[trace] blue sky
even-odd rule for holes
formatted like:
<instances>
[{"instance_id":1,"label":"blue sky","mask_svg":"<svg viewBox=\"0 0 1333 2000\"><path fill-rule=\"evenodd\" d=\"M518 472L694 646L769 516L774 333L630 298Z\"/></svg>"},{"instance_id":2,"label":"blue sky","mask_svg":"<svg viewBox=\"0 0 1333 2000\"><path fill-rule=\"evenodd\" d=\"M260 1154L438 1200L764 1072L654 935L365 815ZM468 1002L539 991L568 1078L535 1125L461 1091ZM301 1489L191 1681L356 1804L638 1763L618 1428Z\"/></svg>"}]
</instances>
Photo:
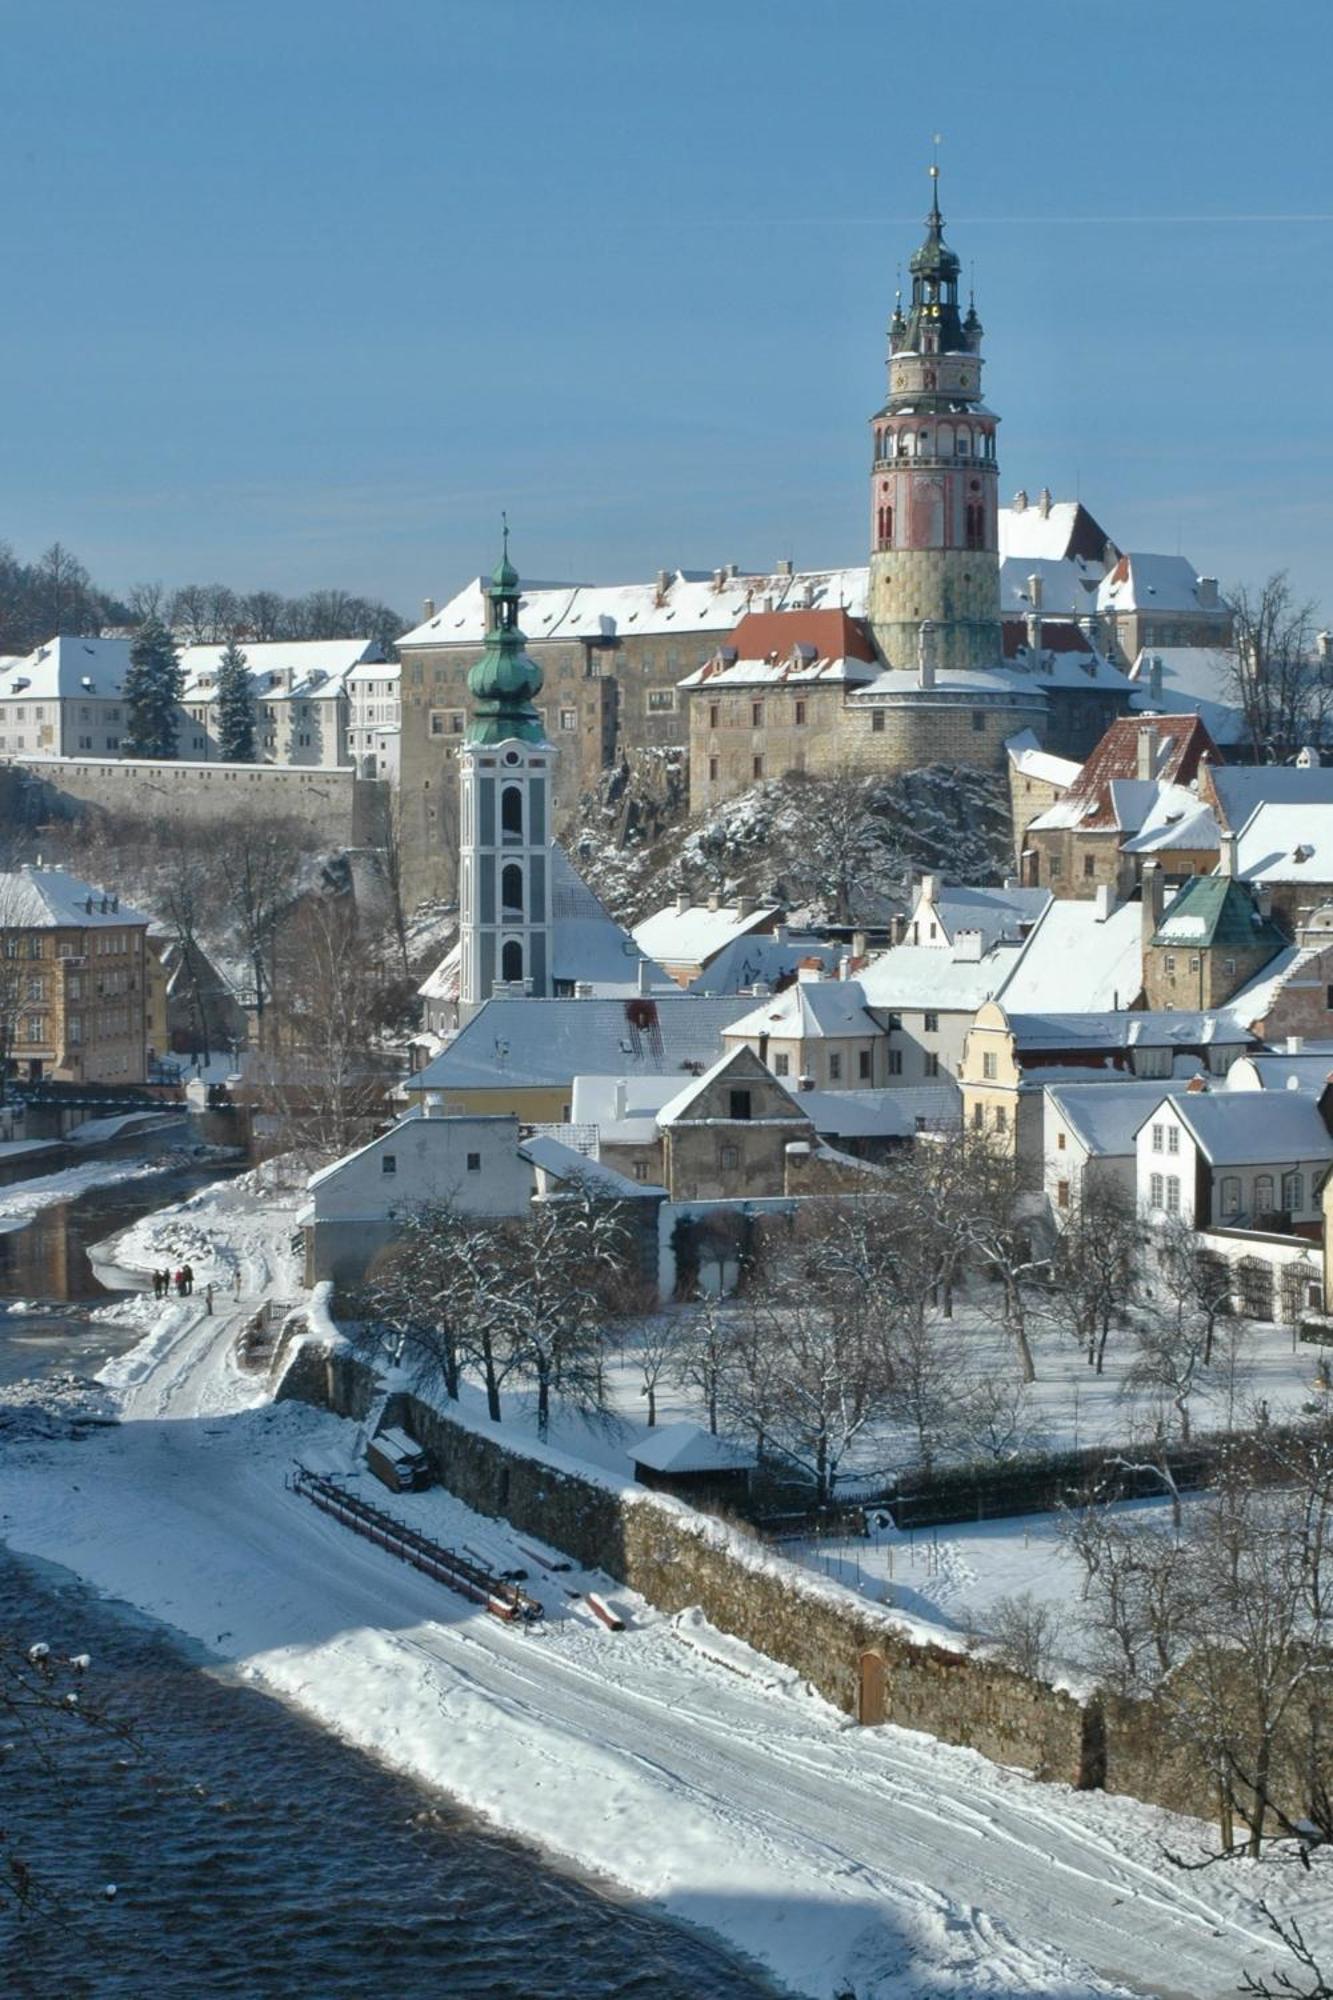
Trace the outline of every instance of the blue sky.
<instances>
[{"instance_id":1,"label":"blue sky","mask_svg":"<svg viewBox=\"0 0 1333 2000\"><path fill-rule=\"evenodd\" d=\"M59 536L108 584L219 579L295 591L335 582L415 610L426 592L442 598L492 557L503 505L526 573L616 579L674 566L816 564L864 558L869 416L882 397L884 332L896 275L919 238L932 131L939 130L947 234L974 275L986 336L988 398L1001 414L1001 488L1079 493L1123 546L1182 551L1226 581L1288 565L1299 588L1333 610L1328 569L1333 291L1329 8L1313 2L957 0L948 9L886 0L334 0L116 0L4 0L6 98L0 350L6 468L0 535L29 556Z\"/></svg>"}]
</instances>

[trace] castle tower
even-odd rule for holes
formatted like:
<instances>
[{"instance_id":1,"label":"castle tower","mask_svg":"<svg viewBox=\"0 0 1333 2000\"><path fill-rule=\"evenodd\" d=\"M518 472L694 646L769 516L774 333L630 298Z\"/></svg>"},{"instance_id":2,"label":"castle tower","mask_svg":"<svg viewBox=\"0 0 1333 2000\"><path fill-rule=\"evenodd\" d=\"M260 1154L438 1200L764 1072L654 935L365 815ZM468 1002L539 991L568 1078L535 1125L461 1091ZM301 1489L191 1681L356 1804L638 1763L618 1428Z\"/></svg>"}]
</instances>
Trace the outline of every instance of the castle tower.
<instances>
[{"instance_id":1,"label":"castle tower","mask_svg":"<svg viewBox=\"0 0 1333 2000\"><path fill-rule=\"evenodd\" d=\"M542 686L542 669L525 653L525 638L518 625L519 577L509 559L506 525L503 555L488 585L486 651L467 676L473 709L460 754L460 937L461 941L460 1020L468 1020L499 984L540 997L551 994L551 934L548 824L554 756L532 701Z\"/></svg>"},{"instance_id":2,"label":"castle tower","mask_svg":"<svg viewBox=\"0 0 1333 2000\"><path fill-rule=\"evenodd\" d=\"M981 401L981 323L971 303L964 317L958 307L959 257L945 244L938 198L938 167L931 165L932 199L925 240L910 261L911 302L905 315L899 296L889 328L888 399L873 419L872 509L868 615L875 642L889 666L912 670L918 665L921 625L929 621L930 666L936 670L998 666L1002 656L998 557L996 417Z\"/></svg>"}]
</instances>

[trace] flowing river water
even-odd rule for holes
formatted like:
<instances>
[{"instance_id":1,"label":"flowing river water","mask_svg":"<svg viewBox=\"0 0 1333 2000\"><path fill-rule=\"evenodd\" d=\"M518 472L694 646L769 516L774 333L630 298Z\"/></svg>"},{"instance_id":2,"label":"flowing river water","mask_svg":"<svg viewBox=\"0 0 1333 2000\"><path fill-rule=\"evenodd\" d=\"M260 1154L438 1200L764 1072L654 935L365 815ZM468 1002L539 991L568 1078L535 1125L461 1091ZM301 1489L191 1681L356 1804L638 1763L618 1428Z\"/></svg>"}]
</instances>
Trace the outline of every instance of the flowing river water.
<instances>
[{"instance_id":1,"label":"flowing river water","mask_svg":"<svg viewBox=\"0 0 1333 2000\"><path fill-rule=\"evenodd\" d=\"M0 1863L18 1853L54 1908L23 1921L0 1890L0 1991L21 2000L381 2000L452 2000L457 1994L519 2000L744 2000L776 1991L763 1975L714 1941L554 1868L532 1852L491 1832L445 1796L395 1775L286 1707L215 1670L180 1636L93 1592L65 1572L11 1557L0 1542L0 1638L93 1656L87 1690L136 1732L131 1751L90 1728L62 1728L51 1770L0 1743ZM0 1317L0 1387L28 1376L91 1372L118 1341L68 1308L106 1295L86 1259L87 1247L219 1174L202 1164L99 1190L42 1210L25 1228L0 1236L0 1301L21 1299L46 1309Z\"/></svg>"}]
</instances>

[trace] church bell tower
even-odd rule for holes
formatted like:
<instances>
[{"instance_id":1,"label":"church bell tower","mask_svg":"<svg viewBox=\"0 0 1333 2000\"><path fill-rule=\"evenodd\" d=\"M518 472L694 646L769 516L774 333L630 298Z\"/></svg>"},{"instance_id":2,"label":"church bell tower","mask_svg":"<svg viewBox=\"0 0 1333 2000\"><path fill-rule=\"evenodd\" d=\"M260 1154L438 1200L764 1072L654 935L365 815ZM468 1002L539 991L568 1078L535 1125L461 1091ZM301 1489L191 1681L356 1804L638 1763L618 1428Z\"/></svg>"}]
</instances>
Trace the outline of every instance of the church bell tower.
<instances>
[{"instance_id":1,"label":"church bell tower","mask_svg":"<svg viewBox=\"0 0 1333 2000\"><path fill-rule=\"evenodd\" d=\"M543 682L542 670L527 653L518 621L520 582L509 556L506 524L502 557L486 587L487 627L485 652L467 676L473 707L460 755L461 854L460 883L460 1020L467 1021L498 988L543 997L552 993L549 853L549 822L554 754L533 701Z\"/></svg>"},{"instance_id":2,"label":"church bell tower","mask_svg":"<svg viewBox=\"0 0 1333 2000\"><path fill-rule=\"evenodd\" d=\"M873 420L872 508L868 616L875 642L888 666L916 670L926 649L928 671L999 666L1002 657L998 551L997 417L981 402L981 323L972 304L960 315L958 297L959 259L943 238L936 165L931 165L932 201L924 241L910 261L911 300L904 314L900 294L889 327L888 398Z\"/></svg>"}]
</instances>

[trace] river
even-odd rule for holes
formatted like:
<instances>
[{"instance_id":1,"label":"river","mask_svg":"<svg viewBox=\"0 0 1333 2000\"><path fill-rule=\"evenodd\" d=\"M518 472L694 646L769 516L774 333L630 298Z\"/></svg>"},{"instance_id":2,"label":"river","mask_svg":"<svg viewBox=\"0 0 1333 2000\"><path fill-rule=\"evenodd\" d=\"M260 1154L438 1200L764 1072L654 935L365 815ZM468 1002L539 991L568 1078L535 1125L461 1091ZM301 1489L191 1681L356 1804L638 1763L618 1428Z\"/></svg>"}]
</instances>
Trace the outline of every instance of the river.
<instances>
[{"instance_id":1,"label":"river","mask_svg":"<svg viewBox=\"0 0 1333 2000\"><path fill-rule=\"evenodd\" d=\"M18 1751L0 1760L0 1827L60 1912L18 1923L0 1888L2 1991L18 2000L374 2000L445 2000L473 1994L508 2000L740 2000L776 1992L763 1976L714 1942L557 1870L523 1847L494 1835L446 1797L397 1776L277 1702L212 1669L183 1639L124 1606L103 1601L67 1573L13 1558L0 1543L0 1636L94 1656L87 1691L137 1732L133 1756L86 1728L63 1731L51 1775ZM67 1310L111 1296L89 1265L86 1248L228 1171L202 1161L58 1202L0 1240L0 1300L28 1300L37 1310L0 1316L0 1386L25 1378L92 1372L127 1336ZM0 1656L0 1720L14 1733L4 1709Z\"/></svg>"}]
</instances>

